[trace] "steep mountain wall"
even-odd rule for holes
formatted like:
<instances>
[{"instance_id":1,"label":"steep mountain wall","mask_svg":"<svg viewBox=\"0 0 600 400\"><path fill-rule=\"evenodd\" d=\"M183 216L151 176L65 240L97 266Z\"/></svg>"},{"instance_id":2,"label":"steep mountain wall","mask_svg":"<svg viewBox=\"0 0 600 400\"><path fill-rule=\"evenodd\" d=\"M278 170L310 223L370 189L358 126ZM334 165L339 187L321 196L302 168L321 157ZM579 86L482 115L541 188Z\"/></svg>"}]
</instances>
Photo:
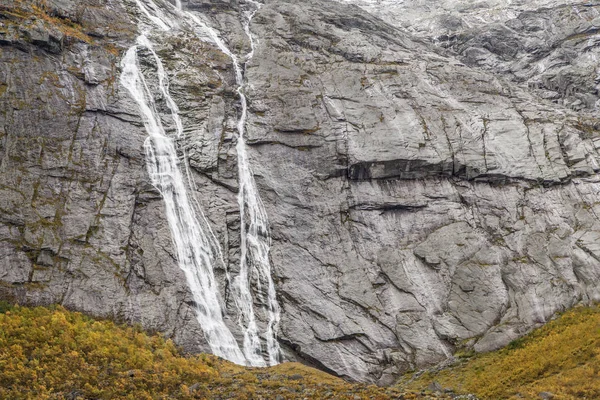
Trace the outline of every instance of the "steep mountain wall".
<instances>
[{"instance_id":1,"label":"steep mountain wall","mask_svg":"<svg viewBox=\"0 0 600 400\"><path fill-rule=\"evenodd\" d=\"M178 267L163 203L159 193L150 183L145 164L144 143L147 136L136 104L119 84L120 62L125 50L134 43L137 29L134 21L141 14L134 2L57 1L35 8L17 2L2 8L3 23L0 79L2 83L1 200L1 278L3 297L23 303L60 303L70 308L131 323L141 323L146 329L163 332L190 351L207 350L203 335L195 316L194 303L183 273ZM169 70L179 74L171 83L181 109L189 142L187 153L190 165L203 171L214 170L219 162L218 148L234 160L235 86L224 84L223 75L233 82L233 74L229 59L213 47L205 44L192 35L173 34L164 36L160 54L166 59ZM226 221L235 224L235 189L198 182L212 212L208 212L225 243L229 243ZM235 188L236 165L223 161L224 177ZM175 128L167 119L167 108L164 102L158 105L165 114L165 124L173 134ZM227 122L232 129L222 133ZM146 53L148 69L153 67ZM201 160L196 156L201 150L204 155Z\"/></svg>"},{"instance_id":2,"label":"steep mountain wall","mask_svg":"<svg viewBox=\"0 0 600 400\"><path fill-rule=\"evenodd\" d=\"M264 3L250 26L258 45L245 75L250 114L247 125L248 152L257 185L269 218L272 237L271 262L282 314L279 337L289 359L301 358L350 379L389 383L401 372L444 360L463 346L483 351L503 346L562 310L582 301L600 300L600 253L598 124L589 107L580 112L560 90L554 103L501 71L505 64L482 65L427 42L429 35L414 36L354 6L323 0L292 1L275 0ZM134 1L83 1L53 0L38 8L22 1L0 6L0 134L0 296L23 303L62 303L67 307L163 331L190 351L207 350L183 272L179 270L161 197L146 173L143 145L146 134L137 106L118 81L122 53L135 42L137 21L146 18ZM183 23L169 31L150 36L169 75L171 93L180 110L185 135L176 141L183 165L189 165L195 183L190 186L219 241L228 269L235 275L239 264L240 233L236 146L239 104L232 60ZM250 2L189 1L182 6L211 22L237 55L247 54L250 45L240 22ZM223 269L217 270L231 330L240 339ZM169 134L176 132L165 101L158 94L156 107ZM149 54L140 51L141 66L150 78L156 68ZM548 1L546 13L556 19L563 5ZM153 5L177 17L171 5L157 0ZM267 324L256 298L260 326Z\"/></svg>"}]
</instances>

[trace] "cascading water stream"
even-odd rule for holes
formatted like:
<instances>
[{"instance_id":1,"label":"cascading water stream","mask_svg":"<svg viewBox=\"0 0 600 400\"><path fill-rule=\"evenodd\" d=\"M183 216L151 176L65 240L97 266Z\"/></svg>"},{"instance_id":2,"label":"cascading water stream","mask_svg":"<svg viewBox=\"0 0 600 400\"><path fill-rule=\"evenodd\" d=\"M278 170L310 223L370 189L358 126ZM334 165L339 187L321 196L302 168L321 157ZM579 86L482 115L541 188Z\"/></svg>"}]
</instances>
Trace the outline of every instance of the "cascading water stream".
<instances>
[{"instance_id":1,"label":"cascading water stream","mask_svg":"<svg viewBox=\"0 0 600 400\"><path fill-rule=\"evenodd\" d=\"M224 323L220 298L212 266L215 262L215 257L208 234L203 229L194 211L187 192L173 140L167 137L154 105L154 98L139 67L137 57L138 49L145 48L152 54L156 63L160 90L164 96L170 109L180 135L182 127L175 104L168 93L168 86L164 69L149 40L143 35L138 38L138 44L128 50L122 62L121 83L129 92L138 105L144 124L149 136L145 143L146 158L149 175L153 184L160 192L164 200L166 213L176 252L179 266L184 272L197 308L197 317L212 352L217 355L240 364L245 364L245 359L231 332Z\"/></svg>"},{"instance_id":2,"label":"cascading water stream","mask_svg":"<svg viewBox=\"0 0 600 400\"><path fill-rule=\"evenodd\" d=\"M238 122L238 142L236 148L238 154L239 186L238 202L241 216L241 248L240 271L231 284L234 300L240 314L239 323L244 333L243 354L223 320L222 307L212 267L219 261L224 264L218 243L198 203L196 208L204 224L200 223L192 204L195 199L188 196L173 141L167 137L154 106L154 98L139 67L137 56L138 49L143 48L150 53L155 62L159 90L169 109L179 138L183 133L183 125L179 115L179 110L169 93L169 84L164 68L149 39L144 35L139 36L137 45L129 49L122 63L121 83L131 94L138 104L149 136L145 144L149 175L163 197L180 268L184 271L197 307L198 319L213 353L236 363L257 366L266 366L254 310L254 300L250 287L251 272L256 280L258 298L268 311L268 322L265 335L269 366L280 362L281 350L275 336L280 316L269 258L270 237L266 212L258 194L246 152L245 129L247 114L247 100L243 91L244 80L242 67L236 56L229 50L216 32L192 13L181 11L181 2L177 0L175 14L184 20L201 29L201 33L208 36L233 62L242 108L242 113ZM168 31L179 24L167 17L150 1L146 1L147 7L139 0L135 0L141 11L155 27ZM251 52L244 58L247 63L254 54L255 43L249 27L251 20L261 4L251 0L246 0L256 8L245 14L244 29L251 43ZM194 187L187 165L185 165L190 187Z\"/></svg>"},{"instance_id":3,"label":"cascading water stream","mask_svg":"<svg viewBox=\"0 0 600 400\"><path fill-rule=\"evenodd\" d=\"M139 0L135 0L138 7L142 12L155 26L159 27L162 31L167 31L171 29L173 25L170 20L166 19L163 15L160 15L159 11L154 3L152 3L154 15L150 12L146 6Z\"/></svg>"},{"instance_id":4,"label":"cascading water stream","mask_svg":"<svg viewBox=\"0 0 600 400\"><path fill-rule=\"evenodd\" d=\"M238 203L240 208L242 237L242 251L240 263L240 285L244 285L249 294L248 266L251 266L257 274L257 283L260 291L262 286L266 286L269 320L266 333L267 351L270 366L280 362L281 350L276 339L276 332L280 319L280 310L276 297L275 287L271 275L271 267L269 255L271 240L266 211L257 190L253 175L249 165L246 149L245 130L247 115L247 100L243 90L243 80L238 90L242 104L242 113L238 125L239 136L237 145L240 188L238 198ZM250 41L251 47L250 53L246 56L245 65L254 57L255 45L254 38L250 30L250 24L254 16L262 5L252 0L246 0L257 8L247 14L247 20L244 24L244 30ZM246 275L242 276L242 270Z\"/></svg>"},{"instance_id":5,"label":"cascading water stream","mask_svg":"<svg viewBox=\"0 0 600 400\"><path fill-rule=\"evenodd\" d=\"M247 99L244 92L244 70L238 58L225 44L214 29L208 26L192 13L186 13L194 21L233 62L242 109L241 115L237 125L238 135L237 145L239 182L238 203L240 209L241 227L241 243L240 272L233 282L233 289L237 305L242 317L240 323L244 331L244 354L249 361L258 365L264 365L255 314L253 308L253 298L250 288L250 267L254 273L258 291L266 290L267 298L259 294L259 298L266 306L269 320L265 334L269 365L275 365L280 362L281 350L276 338L276 332L280 318L280 309L276 299L276 291L271 275L271 267L269 258L270 238L267 216L256 187L246 151L245 130L248 112ZM251 51L246 55L244 66L254 56L255 44L254 39L250 31L250 22L262 4L251 0L246 0L256 8L245 15L244 30L250 41Z\"/></svg>"},{"instance_id":6,"label":"cascading water stream","mask_svg":"<svg viewBox=\"0 0 600 400\"><path fill-rule=\"evenodd\" d=\"M241 241L240 272L233 282L233 287L242 316L241 324L244 331L244 355L253 362L264 364L255 315L252 305L254 300L250 288L250 268L254 272L259 298L266 307L269 319L265 335L270 366L280 363L281 350L276 339L276 332L280 318L280 309L276 299L276 291L271 275L271 266L269 258L270 242L271 241L266 212L259 196L249 162L246 149L245 130L248 113L247 99L244 92L244 75L245 65L252 59L255 49L254 38L250 31L250 22L262 4L251 0L246 2L254 5L255 9L245 14L244 30L250 41L251 50L245 57L244 70L238 58L225 44L214 30L206 25L195 15L188 13L191 19L207 33L222 51L232 59L234 67L242 109L241 115L237 125L238 135L237 145L239 182L238 203L240 209ZM266 289L266 299L259 293Z\"/></svg>"}]
</instances>

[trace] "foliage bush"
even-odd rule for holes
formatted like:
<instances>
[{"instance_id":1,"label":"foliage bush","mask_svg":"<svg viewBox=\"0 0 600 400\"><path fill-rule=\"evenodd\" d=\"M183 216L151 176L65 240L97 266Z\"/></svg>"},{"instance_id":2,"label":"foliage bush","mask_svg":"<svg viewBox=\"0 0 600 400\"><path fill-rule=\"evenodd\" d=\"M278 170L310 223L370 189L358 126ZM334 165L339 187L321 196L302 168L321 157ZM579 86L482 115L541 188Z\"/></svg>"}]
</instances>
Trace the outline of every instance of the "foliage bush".
<instances>
[{"instance_id":1,"label":"foliage bush","mask_svg":"<svg viewBox=\"0 0 600 400\"><path fill-rule=\"evenodd\" d=\"M449 369L425 374L406 386L411 388L425 387L433 381L438 381L443 387L450 387L461 392L474 393L482 399L540 399L540 393L548 392L554 395L553 400L568 399L600 399L600 309L597 305L590 307L578 307L565 313L541 328L522 338L511 343L506 348L496 352L476 356Z\"/></svg>"},{"instance_id":2,"label":"foliage bush","mask_svg":"<svg viewBox=\"0 0 600 400\"><path fill-rule=\"evenodd\" d=\"M60 307L46 308L2 307L4 311L0 316L0 399L46 399L55 398L57 393L74 397L109 399L146 399L172 397L184 399L192 398L183 383L197 381L204 382L218 374L200 358L181 358L173 343L158 336L149 336L134 328L119 327L108 321L95 321L79 313L72 313Z\"/></svg>"},{"instance_id":3,"label":"foliage bush","mask_svg":"<svg viewBox=\"0 0 600 400\"><path fill-rule=\"evenodd\" d=\"M70 312L59 306L47 308L27 308L0 303L0 399L71 399L256 399L372 399L377 400L422 398L419 394L402 392L397 389L346 383L340 379L297 363L287 363L271 368L243 368L210 355L183 356L171 341L156 335L150 336L137 327L123 327L109 321L98 321L75 312Z\"/></svg>"}]
</instances>

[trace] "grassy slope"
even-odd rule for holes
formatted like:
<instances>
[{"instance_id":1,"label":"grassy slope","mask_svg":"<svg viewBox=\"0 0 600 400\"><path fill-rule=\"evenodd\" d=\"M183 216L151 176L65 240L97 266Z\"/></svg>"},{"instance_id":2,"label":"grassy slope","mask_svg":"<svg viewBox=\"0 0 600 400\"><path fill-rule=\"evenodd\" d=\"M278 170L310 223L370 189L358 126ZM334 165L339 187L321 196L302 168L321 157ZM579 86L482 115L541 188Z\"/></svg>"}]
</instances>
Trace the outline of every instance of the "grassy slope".
<instances>
[{"instance_id":1,"label":"grassy slope","mask_svg":"<svg viewBox=\"0 0 600 400\"><path fill-rule=\"evenodd\" d=\"M411 388L425 387L433 381L437 381L444 387L450 387L461 392L475 393L482 399L540 399L540 393L549 392L555 395L554 400L565 399L600 399L600 307L579 307L565 313L555 320L525 337L510 344L507 348L493 353L478 355L455 366L437 373L426 373L417 380L403 386Z\"/></svg>"},{"instance_id":2,"label":"grassy slope","mask_svg":"<svg viewBox=\"0 0 600 400\"><path fill-rule=\"evenodd\" d=\"M459 392L478 394L483 399L529 398L540 399L539 392L552 392L556 399L600 399L600 307L578 307L524 338L497 352L476 356L440 372L424 374L401 389L349 384L327 374L296 363L288 363L265 369L239 367L209 355L183 357L173 344L157 335L149 335L136 328L118 326L108 321L96 321L81 314L67 311L61 307L39 308L14 307L0 304L0 399L59 399L63 398L128 399L262 399L358 399L423 398L411 391L426 387L434 380Z\"/></svg>"},{"instance_id":3,"label":"grassy slope","mask_svg":"<svg viewBox=\"0 0 600 400\"><path fill-rule=\"evenodd\" d=\"M288 363L269 369L243 368L208 355L183 358L172 343L157 335L151 336L135 328L119 326L109 321L96 321L81 314L67 311L61 307L41 308L13 307L0 303L0 399L137 399L215 399L224 398L247 399L360 399L421 398L414 394L401 394L400 390L391 388L383 389L372 386L349 384L332 376L296 363Z\"/></svg>"}]
</instances>

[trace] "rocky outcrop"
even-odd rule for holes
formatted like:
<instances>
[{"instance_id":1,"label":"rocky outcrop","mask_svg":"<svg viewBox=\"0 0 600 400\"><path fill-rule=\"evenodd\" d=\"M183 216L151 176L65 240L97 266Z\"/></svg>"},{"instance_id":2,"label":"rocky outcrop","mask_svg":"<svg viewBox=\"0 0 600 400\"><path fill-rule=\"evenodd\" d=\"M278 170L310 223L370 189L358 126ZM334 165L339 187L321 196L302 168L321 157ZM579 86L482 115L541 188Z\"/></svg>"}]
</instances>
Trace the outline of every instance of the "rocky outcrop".
<instances>
[{"instance_id":1,"label":"rocky outcrop","mask_svg":"<svg viewBox=\"0 0 600 400\"><path fill-rule=\"evenodd\" d=\"M513 81L528 87L540 97L578 111L593 112L598 110L598 76L597 69L599 52L598 39L600 20L600 4L593 2L574 1L568 2L552 0L520 1L492 0L471 2L451 0L388 2L366 2L362 0L342 0L361 6L392 24L454 52L468 65L475 66L500 74Z\"/></svg>"},{"instance_id":2,"label":"rocky outcrop","mask_svg":"<svg viewBox=\"0 0 600 400\"><path fill-rule=\"evenodd\" d=\"M504 345L580 301L600 300L600 227L597 197L600 188L597 119L572 104L577 93L556 88L556 99L517 82L532 82L543 75L518 75L513 66L537 56L524 46L506 56L488 49L487 62L469 58L474 48L485 47L482 32L511 24L525 14L514 13L479 26L456 22L452 47L459 55L426 42L419 20L410 34L356 7L326 0L266 1L250 26L259 43L245 75L250 114L247 127L249 154L256 181L272 226L271 257L282 315L279 337L290 359L300 358L347 378L386 384L405 371L444 360L461 347L484 352ZM162 201L146 174L142 144L147 136L135 104L118 82L120 54L133 43L137 26L128 21L144 18L134 2L53 0L44 8L23 9L19 2L0 9L0 103L4 111L0 116L0 205L0 296L24 303L61 303L68 307L162 331L190 351L207 350L185 279L176 262ZM235 274L239 259L239 210L237 206L236 125L239 104L231 60L184 25L152 37L169 75L171 94L180 109L185 135L177 141L180 154L195 178L190 186L220 242L227 267ZM246 54L249 44L239 22L246 2L188 1L183 6L210 19L237 54ZM167 105L160 98L156 105L170 134L174 132ZM232 329L236 326L223 271L219 271ZM540 17L562 22L566 7L550 9ZM143 51L138 54L149 77L156 66ZM523 22L523 30L510 28L519 44L530 24ZM546 43L548 61L559 53L555 45ZM170 5L156 0L155 6L170 12ZM575 72L579 64L575 61L564 68ZM546 25L534 35L543 36Z\"/></svg>"},{"instance_id":3,"label":"rocky outcrop","mask_svg":"<svg viewBox=\"0 0 600 400\"><path fill-rule=\"evenodd\" d=\"M598 297L596 255L579 240L596 236L595 202L597 158L593 135L581 128L581 116L539 100L514 85L459 63L356 9L315 1L300 5L292 2L269 3L256 18L255 29L262 41L248 73L254 117L250 129L258 176L269 208L274 240L272 255L280 280L279 292L284 306L282 334L300 353L347 377L390 382L394 373L445 358L457 347L467 345L483 351L507 344L531 326L546 321L552 314L581 300Z\"/></svg>"}]
</instances>

